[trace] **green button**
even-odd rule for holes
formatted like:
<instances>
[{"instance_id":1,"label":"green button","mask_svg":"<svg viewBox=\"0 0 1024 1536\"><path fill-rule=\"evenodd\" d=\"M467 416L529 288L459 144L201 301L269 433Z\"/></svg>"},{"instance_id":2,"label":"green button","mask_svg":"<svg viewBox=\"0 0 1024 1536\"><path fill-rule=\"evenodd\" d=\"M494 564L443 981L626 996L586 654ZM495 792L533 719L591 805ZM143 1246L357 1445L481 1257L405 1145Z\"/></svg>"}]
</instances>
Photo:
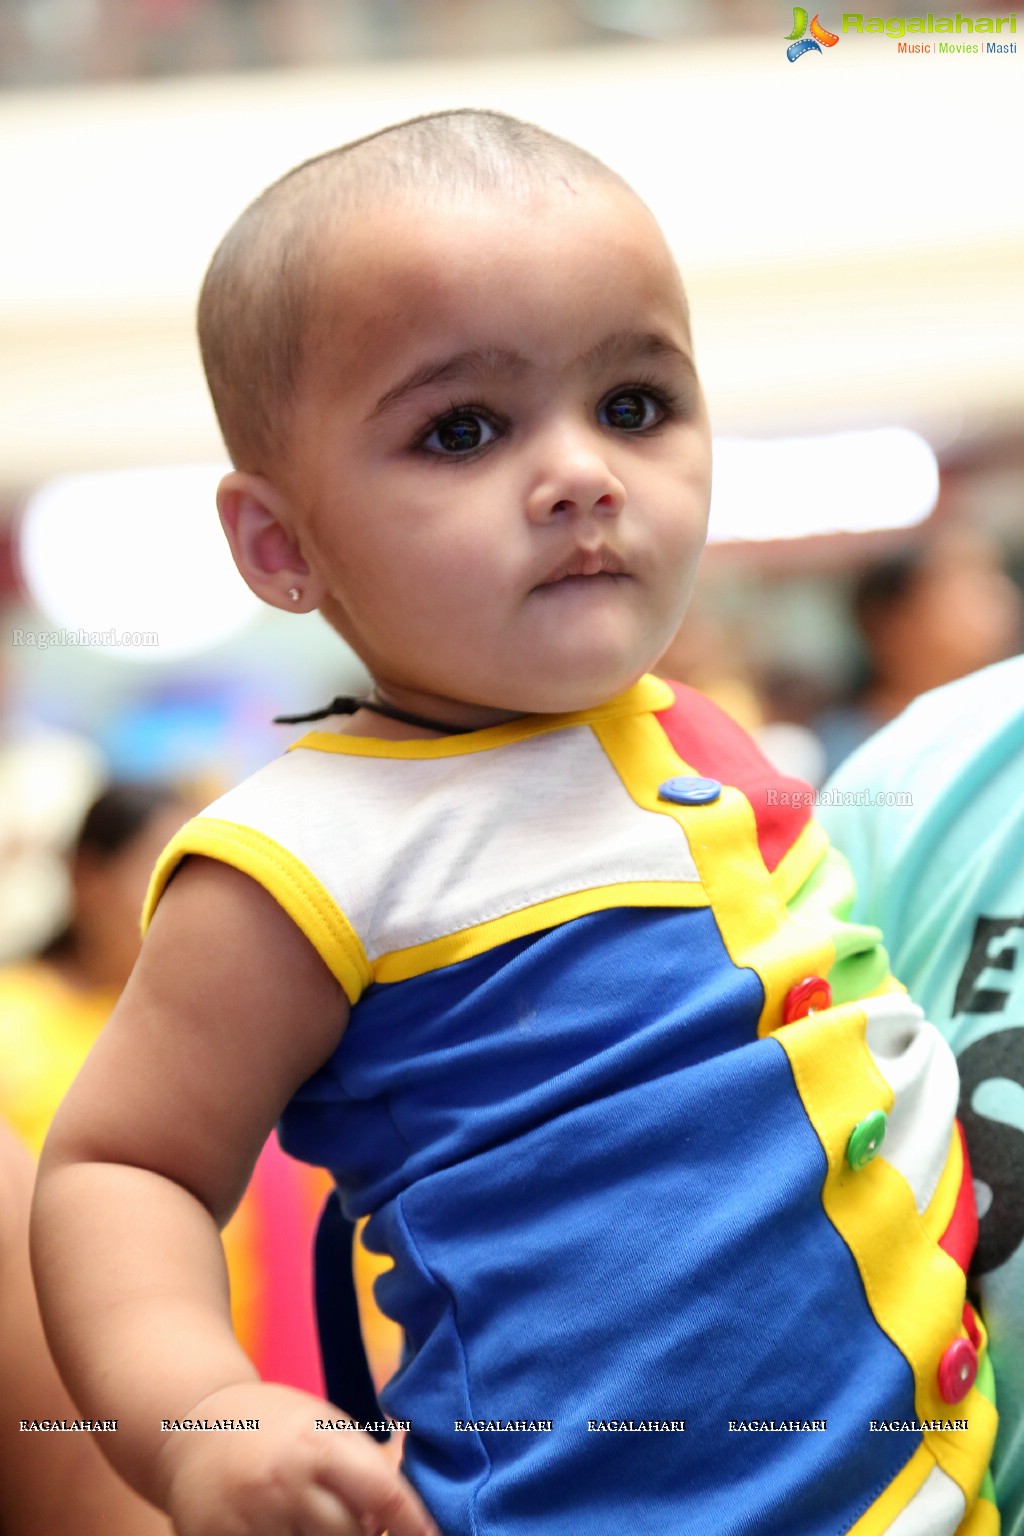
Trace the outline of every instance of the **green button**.
<instances>
[{"instance_id":1,"label":"green button","mask_svg":"<svg viewBox=\"0 0 1024 1536\"><path fill-rule=\"evenodd\" d=\"M846 1155L850 1167L856 1171L865 1167L878 1153L884 1141L887 1124L887 1114L881 1110L875 1110L856 1125L849 1138Z\"/></svg>"}]
</instances>

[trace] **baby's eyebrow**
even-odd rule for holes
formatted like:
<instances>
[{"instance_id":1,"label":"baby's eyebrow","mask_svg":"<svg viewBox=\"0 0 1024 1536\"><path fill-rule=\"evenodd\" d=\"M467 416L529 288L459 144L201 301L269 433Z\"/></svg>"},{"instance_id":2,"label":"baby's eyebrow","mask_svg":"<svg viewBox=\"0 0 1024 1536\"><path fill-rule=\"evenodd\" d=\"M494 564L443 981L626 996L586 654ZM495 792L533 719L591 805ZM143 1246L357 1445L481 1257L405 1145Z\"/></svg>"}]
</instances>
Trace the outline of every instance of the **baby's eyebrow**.
<instances>
[{"instance_id":1,"label":"baby's eyebrow","mask_svg":"<svg viewBox=\"0 0 1024 1536\"><path fill-rule=\"evenodd\" d=\"M380 416L408 395L432 384L469 376L522 374L529 366L527 359L517 352L496 348L467 349L446 358L421 365L381 396L371 412L368 420Z\"/></svg>"},{"instance_id":2,"label":"baby's eyebrow","mask_svg":"<svg viewBox=\"0 0 1024 1536\"><path fill-rule=\"evenodd\" d=\"M430 385L471 377L519 377L532 366L528 359L516 351L493 347L465 349L446 358L421 364L380 397L367 419L371 420L382 415L411 394ZM683 365L695 379L696 370L692 359L686 351L667 337L655 332L641 332L614 332L574 359L570 367L603 367L618 359L645 359L664 358Z\"/></svg>"},{"instance_id":3,"label":"baby's eyebrow","mask_svg":"<svg viewBox=\"0 0 1024 1536\"><path fill-rule=\"evenodd\" d=\"M692 358L688 352L668 337L656 332L643 332L622 331L611 334L575 360L577 365L602 367L617 360L650 359L664 359L684 365L687 371L696 378L696 369Z\"/></svg>"}]
</instances>

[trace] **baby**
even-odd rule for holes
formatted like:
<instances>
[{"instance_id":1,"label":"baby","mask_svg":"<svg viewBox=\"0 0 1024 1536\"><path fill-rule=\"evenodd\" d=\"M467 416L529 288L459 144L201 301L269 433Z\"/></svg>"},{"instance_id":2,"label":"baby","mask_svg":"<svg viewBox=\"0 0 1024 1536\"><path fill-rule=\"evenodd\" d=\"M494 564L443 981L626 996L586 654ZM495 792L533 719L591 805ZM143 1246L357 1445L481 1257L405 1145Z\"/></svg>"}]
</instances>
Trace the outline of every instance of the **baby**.
<instances>
[{"instance_id":1,"label":"baby","mask_svg":"<svg viewBox=\"0 0 1024 1536\"><path fill-rule=\"evenodd\" d=\"M119 1421L103 1447L134 1486L170 1513L181 1536L389 1531L391 1536L662 1533L716 1536L995 1532L996 1514L981 1492L995 1429L981 1326L965 1299L965 1269L976 1232L951 1053L891 978L877 930L846 922L853 888L797 785L772 771L739 729L699 695L648 675L682 620L704 539L710 492L709 430L679 275L653 216L619 177L580 149L505 115L459 110L402 123L298 167L244 212L214 257L199 307L204 363L235 469L220 484L219 511L238 568L257 595L288 612L318 609L364 660L375 685L365 702L335 701L326 723L189 824L162 855L147 904L148 937L123 1001L56 1120L36 1200L35 1261L54 1351L83 1412ZM402 1468L322 1401L259 1379L231 1335L219 1235L275 1122L288 1151L334 1171L350 1218L369 1215L367 1245L392 1259L377 1296L404 1331L405 1355L381 1402L407 1429Z\"/></svg>"}]
</instances>

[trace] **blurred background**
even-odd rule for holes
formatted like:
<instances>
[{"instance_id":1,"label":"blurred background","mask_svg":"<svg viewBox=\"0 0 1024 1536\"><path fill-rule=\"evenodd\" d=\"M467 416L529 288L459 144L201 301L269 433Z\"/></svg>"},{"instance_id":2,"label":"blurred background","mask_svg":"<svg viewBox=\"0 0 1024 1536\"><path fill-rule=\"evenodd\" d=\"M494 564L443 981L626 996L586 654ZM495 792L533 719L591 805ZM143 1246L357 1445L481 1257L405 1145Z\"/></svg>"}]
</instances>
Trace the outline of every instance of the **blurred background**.
<instances>
[{"instance_id":1,"label":"blurred background","mask_svg":"<svg viewBox=\"0 0 1024 1536\"><path fill-rule=\"evenodd\" d=\"M260 189L299 160L403 117L448 106L493 106L534 120L585 145L625 175L660 217L684 272L717 444L712 536L692 611L663 669L714 694L788 767L818 783L849 749L922 690L1021 649L1024 564L1024 205L1018 184L1024 89L1020 55L906 57L893 37L853 35L789 62L793 7L767 0L5 0L0 3L0 396L0 961L35 954L66 927L72 891L67 859L87 806L108 778L169 781L196 804L276 754L294 734L269 722L361 686L360 666L317 618L259 611L221 549L212 493L224 457L194 345L194 300L210 253L231 220ZM960 1L964 18L1011 12ZM820 19L839 33L839 8Z\"/></svg>"},{"instance_id":2,"label":"blurred background","mask_svg":"<svg viewBox=\"0 0 1024 1536\"><path fill-rule=\"evenodd\" d=\"M820 15L837 42L789 60L795 12L779 0L0 0L0 1090L0 1115L33 1151L122 988L139 946L136 918L154 855L181 819L280 751L297 731L269 723L364 686L360 665L318 618L259 609L229 564L212 497L225 463L194 340L194 303L209 256L230 222L264 186L303 159L407 116L458 105L505 109L579 142L624 174L660 217L690 290L697 355L716 433L711 537L691 611L660 669L709 692L758 736L778 765L818 784L852 747L922 691L1018 651L1024 643L1024 199L1019 195L1024 86L1019 54L909 56L892 36L842 34L840 10ZM225 1238L237 1332L264 1375L319 1391L308 1242L327 1176L284 1159L272 1137ZM378 1381L388 1374L397 1341L371 1313L364 1323ZM959 0L966 22L1012 12Z\"/></svg>"}]
</instances>

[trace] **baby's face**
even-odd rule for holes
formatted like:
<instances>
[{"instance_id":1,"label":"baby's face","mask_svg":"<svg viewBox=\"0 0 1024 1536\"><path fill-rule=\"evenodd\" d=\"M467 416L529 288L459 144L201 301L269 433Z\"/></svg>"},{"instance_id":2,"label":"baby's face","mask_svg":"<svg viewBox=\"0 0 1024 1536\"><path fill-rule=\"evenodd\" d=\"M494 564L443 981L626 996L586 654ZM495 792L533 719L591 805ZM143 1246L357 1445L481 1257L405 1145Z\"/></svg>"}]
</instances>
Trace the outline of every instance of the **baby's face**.
<instances>
[{"instance_id":1,"label":"baby's face","mask_svg":"<svg viewBox=\"0 0 1024 1536\"><path fill-rule=\"evenodd\" d=\"M615 184L593 182L573 191L560 184L527 204L492 201L394 209L365 217L324 276L320 321L311 340L285 485L305 558L330 593L320 610L352 645L389 696L427 715L480 725L504 712L564 711L589 707L619 693L654 664L681 621L705 537L710 491L709 432L678 275L659 230L644 206Z\"/></svg>"}]
</instances>

